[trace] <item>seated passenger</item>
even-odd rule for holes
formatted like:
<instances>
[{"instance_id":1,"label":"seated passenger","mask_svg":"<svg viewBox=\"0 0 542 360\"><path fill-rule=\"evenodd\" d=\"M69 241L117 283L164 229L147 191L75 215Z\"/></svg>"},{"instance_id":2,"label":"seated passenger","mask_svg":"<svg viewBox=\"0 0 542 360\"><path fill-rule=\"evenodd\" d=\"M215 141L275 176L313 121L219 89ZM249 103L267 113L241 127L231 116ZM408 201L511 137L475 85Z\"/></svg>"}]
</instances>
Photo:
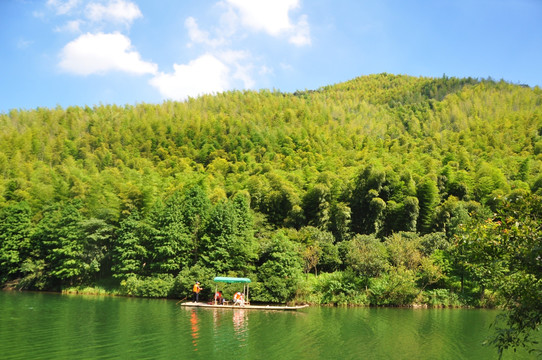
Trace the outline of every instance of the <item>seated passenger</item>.
<instances>
[{"instance_id":1,"label":"seated passenger","mask_svg":"<svg viewBox=\"0 0 542 360\"><path fill-rule=\"evenodd\" d=\"M234 305L244 306L245 304L244 296L242 293L238 292L236 292L233 297Z\"/></svg>"},{"instance_id":2,"label":"seated passenger","mask_svg":"<svg viewBox=\"0 0 542 360\"><path fill-rule=\"evenodd\" d=\"M224 300L223 298L222 291L219 291L215 293L215 304L218 304L223 305Z\"/></svg>"}]
</instances>

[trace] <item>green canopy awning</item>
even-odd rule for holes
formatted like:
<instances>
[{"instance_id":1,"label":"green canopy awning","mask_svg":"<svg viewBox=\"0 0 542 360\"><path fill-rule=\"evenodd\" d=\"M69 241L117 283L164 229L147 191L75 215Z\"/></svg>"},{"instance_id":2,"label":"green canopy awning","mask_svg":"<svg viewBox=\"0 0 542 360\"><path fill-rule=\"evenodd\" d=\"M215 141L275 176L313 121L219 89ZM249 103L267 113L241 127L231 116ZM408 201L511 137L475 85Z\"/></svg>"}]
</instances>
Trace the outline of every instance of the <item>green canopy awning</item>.
<instances>
[{"instance_id":1,"label":"green canopy awning","mask_svg":"<svg viewBox=\"0 0 542 360\"><path fill-rule=\"evenodd\" d=\"M234 283L249 283L252 281L248 278L244 278L226 277L215 277L214 280L215 282Z\"/></svg>"}]
</instances>

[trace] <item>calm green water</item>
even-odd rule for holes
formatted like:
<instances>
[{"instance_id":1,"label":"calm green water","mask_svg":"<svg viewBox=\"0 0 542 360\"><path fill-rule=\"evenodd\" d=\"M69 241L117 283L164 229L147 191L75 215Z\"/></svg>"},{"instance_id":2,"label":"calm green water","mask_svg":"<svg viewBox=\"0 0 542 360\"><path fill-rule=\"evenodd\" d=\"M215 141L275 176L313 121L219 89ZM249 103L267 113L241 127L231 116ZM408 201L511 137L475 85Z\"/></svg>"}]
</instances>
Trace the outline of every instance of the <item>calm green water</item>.
<instances>
[{"instance_id":1,"label":"calm green water","mask_svg":"<svg viewBox=\"0 0 542 360\"><path fill-rule=\"evenodd\" d=\"M481 345L496 314L495 311L446 309L430 310L344 308L311 308L296 312L273 312L218 309L191 309L178 306L175 301L92 296L75 296L39 293L0 292L0 359L79 359L102 358L148 359L496 359L496 350ZM528 353L506 354L504 359L529 359Z\"/></svg>"}]
</instances>

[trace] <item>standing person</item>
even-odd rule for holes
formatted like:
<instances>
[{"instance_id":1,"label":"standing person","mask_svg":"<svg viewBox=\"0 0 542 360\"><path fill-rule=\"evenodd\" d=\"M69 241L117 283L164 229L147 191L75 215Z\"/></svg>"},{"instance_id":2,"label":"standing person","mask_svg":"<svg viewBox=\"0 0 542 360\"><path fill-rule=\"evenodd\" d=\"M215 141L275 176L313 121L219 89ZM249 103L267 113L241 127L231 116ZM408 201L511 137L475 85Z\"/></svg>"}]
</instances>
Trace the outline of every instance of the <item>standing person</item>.
<instances>
[{"instance_id":1,"label":"standing person","mask_svg":"<svg viewBox=\"0 0 542 360\"><path fill-rule=\"evenodd\" d=\"M193 298L194 302L198 302L199 298L199 294L202 289L202 288L199 281L198 281L194 284L193 289Z\"/></svg>"}]
</instances>

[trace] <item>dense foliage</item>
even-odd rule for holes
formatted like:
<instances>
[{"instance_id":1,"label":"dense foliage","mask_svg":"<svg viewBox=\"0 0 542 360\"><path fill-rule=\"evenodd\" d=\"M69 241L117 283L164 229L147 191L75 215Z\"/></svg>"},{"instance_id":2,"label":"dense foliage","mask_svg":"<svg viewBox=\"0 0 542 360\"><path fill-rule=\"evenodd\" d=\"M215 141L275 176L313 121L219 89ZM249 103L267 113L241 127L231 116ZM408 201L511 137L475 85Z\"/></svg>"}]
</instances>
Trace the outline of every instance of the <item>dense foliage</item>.
<instances>
[{"instance_id":1,"label":"dense foliage","mask_svg":"<svg viewBox=\"0 0 542 360\"><path fill-rule=\"evenodd\" d=\"M256 281L251 288L252 300L279 302L294 300L336 304L408 305L414 303L442 306L472 305L477 306L511 305L516 313L525 310L518 299L509 297L535 281L540 292L540 237L530 237L504 218L496 225L495 214L506 212L511 201L518 206L542 195L542 90L489 80L442 78L420 78L379 74L319 89L288 94L272 91L236 91L157 105L75 107L11 111L0 115L0 281L14 281L22 288L47 289L108 285L127 295L189 297L192 282L198 278L204 286L202 297L209 296L213 286L208 280L217 275L247 276ZM496 279L481 259L493 248L500 249L491 255L503 260ZM527 220L540 234L540 217L527 219L519 214L509 215L519 223ZM495 237L506 229L515 233L505 247ZM540 322L539 313L517 329L536 328ZM516 333L505 335L518 342Z\"/></svg>"},{"instance_id":2,"label":"dense foliage","mask_svg":"<svg viewBox=\"0 0 542 360\"><path fill-rule=\"evenodd\" d=\"M504 298L509 312L500 315L496 324L497 332L491 342L497 346L501 356L505 348L537 344L533 331L538 329L542 319L542 197L533 197L526 194L519 194L507 201L492 218L474 225L464 233L458 244L472 273L479 277L484 283L499 291ZM540 348L538 356L542 355Z\"/></svg>"}]
</instances>

